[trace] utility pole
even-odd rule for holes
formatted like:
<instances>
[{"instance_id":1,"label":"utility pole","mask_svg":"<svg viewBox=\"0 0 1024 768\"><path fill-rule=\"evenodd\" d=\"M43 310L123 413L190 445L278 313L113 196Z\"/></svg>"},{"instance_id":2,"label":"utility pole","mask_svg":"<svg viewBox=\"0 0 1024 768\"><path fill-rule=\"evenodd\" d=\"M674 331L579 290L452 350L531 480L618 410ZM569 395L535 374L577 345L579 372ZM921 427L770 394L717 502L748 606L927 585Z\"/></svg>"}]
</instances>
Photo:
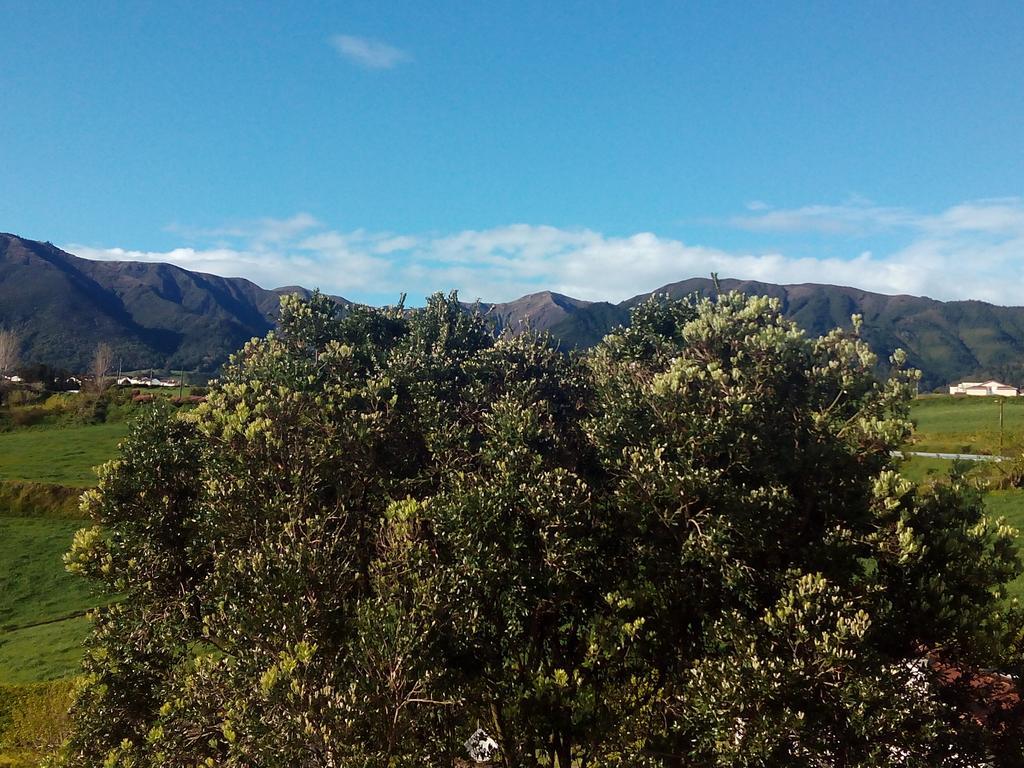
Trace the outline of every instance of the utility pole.
<instances>
[{"instance_id":1,"label":"utility pole","mask_svg":"<svg viewBox=\"0 0 1024 768\"><path fill-rule=\"evenodd\" d=\"M179 395L179 400L183 398L184 379L185 373L182 368L180 372Z\"/></svg>"},{"instance_id":2,"label":"utility pole","mask_svg":"<svg viewBox=\"0 0 1024 768\"><path fill-rule=\"evenodd\" d=\"M1004 406L1005 398L999 398L999 455L1003 456L1003 438L1004 416Z\"/></svg>"}]
</instances>

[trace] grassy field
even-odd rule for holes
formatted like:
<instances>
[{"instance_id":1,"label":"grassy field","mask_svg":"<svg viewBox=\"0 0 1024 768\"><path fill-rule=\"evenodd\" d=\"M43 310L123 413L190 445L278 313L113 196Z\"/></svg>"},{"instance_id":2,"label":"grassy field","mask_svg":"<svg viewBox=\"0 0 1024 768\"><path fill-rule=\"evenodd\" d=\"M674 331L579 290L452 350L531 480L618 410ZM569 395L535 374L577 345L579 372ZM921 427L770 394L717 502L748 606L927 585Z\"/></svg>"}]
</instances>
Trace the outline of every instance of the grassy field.
<instances>
[{"instance_id":1,"label":"grassy field","mask_svg":"<svg viewBox=\"0 0 1024 768\"><path fill-rule=\"evenodd\" d=\"M83 643L89 631L89 620L81 616L61 621L33 626L3 634L0 644L0 683L10 684L29 683L59 679L77 674L83 654Z\"/></svg>"},{"instance_id":2,"label":"grassy field","mask_svg":"<svg viewBox=\"0 0 1024 768\"><path fill-rule=\"evenodd\" d=\"M32 766L63 737L73 676L77 675L89 624L83 613L100 602L86 582L65 572L62 560L76 530L88 523L77 518L76 498L82 488L96 483L93 467L114 457L117 444L128 429L121 423L59 428L35 427L0 433L0 766Z\"/></svg>"},{"instance_id":3,"label":"grassy field","mask_svg":"<svg viewBox=\"0 0 1024 768\"><path fill-rule=\"evenodd\" d=\"M92 468L114 457L118 442L127 434L127 424L114 423L64 428L35 428L4 433L0 433L0 478L32 481L70 486L87 487L94 485L97 479Z\"/></svg>"},{"instance_id":4,"label":"grassy field","mask_svg":"<svg viewBox=\"0 0 1024 768\"><path fill-rule=\"evenodd\" d=\"M0 435L0 768L33 766L62 739L67 727L67 711L89 626L83 612L105 600L91 592L89 583L65 573L61 556L69 549L74 532L89 522L79 519L77 496L96 482L94 467L116 456L118 444L128 431L126 422L146 406L133 403L130 392L117 394L102 408L83 408L90 403L73 395L59 395L21 409L14 417L8 412L0 424ZM88 425L73 421L82 414L107 422ZM158 392L160 398L178 394Z\"/></svg>"},{"instance_id":5,"label":"grassy field","mask_svg":"<svg viewBox=\"0 0 1024 768\"><path fill-rule=\"evenodd\" d=\"M918 486L930 480L948 475L952 465L949 460L919 457L911 457L904 460L900 466L900 473Z\"/></svg>"},{"instance_id":6,"label":"grassy field","mask_svg":"<svg viewBox=\"0 0 1024 768\"><path fill-rule=\"evenodd\" d=\"M26 683L58 679L77 672L88 624L82 614L99 601L85 581L70 575L63 569L62 556L69 547L74 533L85 521L30 517L0 517L0 684Z\"/></svg>"},{"instance_id":7,"label":"grassy field","mask_svg":"<svg viewBox=\"0 0 1024 768\"><path fill-rule=\"evenodd\" d=\"M1000 454L999 399L1003 400L1002 454L1007 455L1015 450L1018 454L1024 447L1024 398L954 397L945 394L919 397L912 405L911 415L917 427L910 448L920 451L996 454Z\"/></svg>"},{"instance_id":8,"label":"grassy field","mask_svg":"<svg viewBox=\"0 0 1024 768\"><path fill-rule=\"evenodd\" d=\"M914 438L908 448L912 450L965 453L1000 454L999 402L994 398L935 395L918 398L912 405L911 414L917 428ZM1003 416L1002 455L1019 455L1024 448L1024 398L1004 398ZM985 497L986 505L993 516L1005 517L1011 525L1024 532L1024 489L1011 488L1003 490L990 490ZM953 462L940 459L914 457L904 461L900 469L907 478L918 484L941 478L950 472ZM1009 464L979 463L964 463L972 478L995 486L1005 479ZM1024 576L1008 586L1009 596L1024 600Z\"/></svg>"},{"instance_id":9,"label":"grassy field","mask_svg":"<svg viewBox=\"0 0 1024 768\"><path fill-rule=\"evenodd\" d=\"M5 629L37 622L50 621L82 611L96 603L85 581L65 572L61 558L68 548L75 531L83 525L82 521L55 520L44 518L0 518L0 628Z\"/></svg>"},{"instance_id":10,"label":"grassy field","mask_svg":"<svg viewBox=\"0 0 1024 768\"><path fill-rule=\"evenodd\" d=\"M0 636L0 684L16 684L56 679L76 673L88 624L81 614L99 601L85 581L65 573L61 557L69 548L74 532L86 522L73 518L77 507L75 499L81 489L96 483L93 467L115 457L117 445L128 429L124 422L61 428L35 427L0 433Z\"/></svg>"},{"instance_id":11,"label":"grassy field","mask_svg":"<svg viewBox=\"0 0 1024 768\"><path fill-rule=\"evenodd\" d=\"M1005 517L1009 523L1024 533L1024 489L1011 489L990 491L986 496L986 505L991 515L999 517ZM1008 585L1008 592L1011 597L1015 597L1024 602L1024 575Z\"/></svg>"}]
</instances>

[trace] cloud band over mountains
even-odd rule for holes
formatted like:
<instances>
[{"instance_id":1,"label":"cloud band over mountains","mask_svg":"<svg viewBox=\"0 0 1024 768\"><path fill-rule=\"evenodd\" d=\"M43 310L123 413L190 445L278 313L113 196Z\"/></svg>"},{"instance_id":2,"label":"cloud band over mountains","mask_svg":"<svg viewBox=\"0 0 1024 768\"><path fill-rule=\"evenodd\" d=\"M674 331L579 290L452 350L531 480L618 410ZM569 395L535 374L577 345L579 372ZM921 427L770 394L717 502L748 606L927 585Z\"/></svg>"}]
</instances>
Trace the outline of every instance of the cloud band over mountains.
<instances>
[{"instance_id":1,"label":"cloud band over mountains","mask_svg":"<svg viewBox=\"0 0 1024 768\"><path fill-rule=\"evenodd\" d=\"M932 214L875 205L858 199L842 205L816 205L793 209L774 209L760 202L720 225L756 237L825 238L830 256L789 255L786 247L726 249L643 232L613 236L595 230L524 224L449 233L403 233L335 230L305 212L286 219L266 219L210 230L172 229L186 244L165 252L70 244L65 249L84 258L168 262L193 270L247 278L265 287L301 284L364 301L394 300L403 291L414 299L437 290L458 289L463 298L502 301L540 290L551 290L584 299L618 301L670 282L717 272L722 276L782 283L816 282L849 285L880 293L924 295L939 299L978 299L1006 305L1024 305L1024 198L1004 198L966 202ZM873 238L887 245L863 248Z\"/></svg>"}]
</instances>

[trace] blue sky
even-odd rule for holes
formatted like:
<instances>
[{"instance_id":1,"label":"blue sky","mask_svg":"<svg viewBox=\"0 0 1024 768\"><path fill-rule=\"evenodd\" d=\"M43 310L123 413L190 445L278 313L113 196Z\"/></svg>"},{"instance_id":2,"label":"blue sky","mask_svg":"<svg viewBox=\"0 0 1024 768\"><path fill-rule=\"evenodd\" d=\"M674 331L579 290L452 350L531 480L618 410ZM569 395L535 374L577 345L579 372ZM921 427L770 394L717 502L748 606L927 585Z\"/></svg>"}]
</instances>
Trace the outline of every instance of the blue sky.
<instances>
[{"instance_id":1,"label":"blue sky","mask_svg":"<svg viewBox=\"0 0 1024 768\"><path fill-rule=\"evenodd\" d=\"M246 276L265 286L301 283L373 303L458 287L464 297L502 300L542 288L615 301L668 282L709 273L782 282L837 282L882 291L1024 304L1024 9L1021 3L733 3L581 2L349 3L0 2L5 54L0 61L0 230L55 242L84 257L159 260L221 274Z\"/></svg>"}]
</instances>

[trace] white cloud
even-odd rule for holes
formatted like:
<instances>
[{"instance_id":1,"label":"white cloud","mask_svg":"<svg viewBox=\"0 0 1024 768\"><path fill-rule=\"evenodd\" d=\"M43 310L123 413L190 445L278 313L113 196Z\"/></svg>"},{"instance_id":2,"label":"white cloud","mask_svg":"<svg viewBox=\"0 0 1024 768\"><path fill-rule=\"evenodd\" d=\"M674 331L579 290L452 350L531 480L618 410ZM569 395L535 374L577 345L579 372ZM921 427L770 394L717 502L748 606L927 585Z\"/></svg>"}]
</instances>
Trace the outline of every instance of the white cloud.
<instances>
[{"instance_id":1,"label":"white cloud","mask_svg":"<svg viewBox=\"0 0 1024 768\"><path fill-rule=\"evenodd\" d=\"M1011 197L969 201L949 208L937 214L922 214L907 208L879 206L859 197L841 205L812 205L789 209L776 209L762 202L747 204L748 213L726 220L730 226L756 232L777 232L864 235L881 232L904 231L949 236L964 232L985 233L998 236L1024 235L1024 198Z\"/></svg>"},{"instance_id":2,"label":"white cloud","mask_svg":"<svg viewBox=\"0 0 1024 768\"><path fill-rule=\"evenodd\" d=\"M255 242L282 242L309 230L323 226L314 216L305 212L300 212L288 218L282 219L268 217L249 221L242 221L211 228L202 228L186 227L176 224L166 227L166 231L180 235L190 240L229 239L243 238Z\"/></svg>"},{"instance_id":3,"label":"white cloud","mask_svg":"<svg viewBox=\"0 0 1024 768\"><path fill-rule=\"evenodd\" d=\"M618 301L689 277L710 275L784 283L817 282L854 286L871 291L931 296L942 299L980 299L1003 304L1024 304L1024 219L1024 199L969 201L936 213L922 214L906 209L875 207L860 201L844 206L810 206L790 212L767 209L759 217L777 214L771 226L836 233L830 252L841 253L849 247L848 231L822 222L846 222L849 226L902 231L905 243L889 250L852 248L845 258L796 257L772 250L731 251L643 232L616 237L594 230L523 224L439 234L331 230L306 213L286 219L264 219L214 230L189 232L190 246L161 252L67 246L67 250L87 258L172 262L185 268L229 276L244 276L266 287L301 284L358 299L363 296L397 297L404 290L414 297L438 290L458 289L466 300L504 301L538 290L552 290L584 299Z\"/></svg>"},{"instance_id":4,"label":"white cloud","mask_svg":"<svg viewBox=\"0 0 1024 768\"><path fill-rule=\"evenodd\" d=\"M986 233L993 235L1009 235L1024 236L1024 200L1017 198L998 198L986 200L969 202L952 207L938 215L924 220L923 227L937 234L945 234L969 232Z\"/></svg>"},{"instance_id":5,"label":"white cloud","mask_svg":"<svg viewBox=\"0 0 1024 768\"><path fill-rule=\"evenodd\" d=\"M339 54L356 64L365 68L374 69L391 69L402 63L411 61L412 57L408 52L377 40L342 34L331 36L330 41Z\"/></svg>"},{"instance_id":6,"label":"white cloud","mask_svg":"<svg viewBox=\"0 0 1024 768\"><path fill-rule=\"evenodd\" d=\"M729 218L727 223L734 227L756 232L810 232L829 235L854 234L868 234L913 225L918 217L905 208L876 206L867 201L855 200L841 205L812 205L791 209L773 209L765 203L757 201L746 206L750 213Z\"/></svg>"}]
</instances>

